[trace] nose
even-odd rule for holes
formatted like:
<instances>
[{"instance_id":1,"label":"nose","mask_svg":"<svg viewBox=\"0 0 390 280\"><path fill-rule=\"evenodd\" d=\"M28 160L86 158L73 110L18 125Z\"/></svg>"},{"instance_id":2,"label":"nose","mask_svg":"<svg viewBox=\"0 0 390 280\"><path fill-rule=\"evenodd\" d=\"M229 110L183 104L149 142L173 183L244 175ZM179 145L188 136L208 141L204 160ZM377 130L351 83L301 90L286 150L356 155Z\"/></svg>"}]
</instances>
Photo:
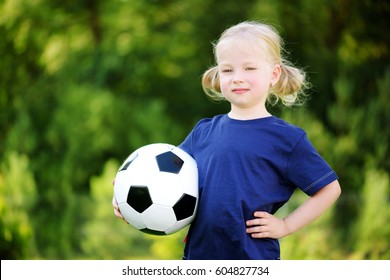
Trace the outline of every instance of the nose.
<instances>
[{"instance_id":1,"label":"nose","mask_svg":"<svg viewBox=\"0 0 390 280\"><path fill-rule=\"evenodd\" d=\"M234 74L232 81L235 84L240 84L244 82L244 79L242 73L240 71L236 71Z\"/></svg>"},{"instance_id":2,"label":"nose","mask_svg":"<svg viewBox=\"0 0 390 280\"><path fill-rule=\"evenodd\" d=\"M234 79L233 82L235 84L242 84L244 81L241 79Z\"/></svg>"}]
</instances>

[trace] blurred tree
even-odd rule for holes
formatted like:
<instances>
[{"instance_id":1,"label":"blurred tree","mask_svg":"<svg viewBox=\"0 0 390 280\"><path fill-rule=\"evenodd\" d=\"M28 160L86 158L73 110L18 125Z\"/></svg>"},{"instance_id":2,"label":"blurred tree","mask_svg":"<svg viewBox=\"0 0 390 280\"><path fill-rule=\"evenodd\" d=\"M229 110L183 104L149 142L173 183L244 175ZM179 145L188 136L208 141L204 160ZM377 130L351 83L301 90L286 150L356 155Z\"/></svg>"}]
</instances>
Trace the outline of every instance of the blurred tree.
<instances>
[{"instance_id":1,"label":"blurred tree","mask_svg":"<svg viewBox=\"0 0 390 280\"><path fill-rule=\"evenodd\" d=\"M33 256L36 252L34 237L35 233L29 217L29 212L33 209L37 196L35 181L29 167L29 161L27 157L13 152L7 155L1 165L1 169L4 173L0 175L0 251L1 259L25 259Z\"/></svg>"},{"instance_id":2,"label":"blurred tree","mask_svg":"<svg viewBox=\"0 0 390 280\"><path fill-rule=\"evenodd\" d=\"M362 201L359 213L360 217L353 232L354 245L353 252L354 252L353 257L357 259L384 259L388 260L390 257L390 245L389 241L390 233L390 227L385 226L390 217L390 205L388 199L390 188L389 174L385 172L374 169L367 168L363 189L364 200Z\"/></svg>"},{"instance_id":3,"label":"blurred tree","mask_svg":"<svg viewBox=\"0 0 390 280\"><path fill-rule=\"evenodd\" d=\"M134 256L141 256L148 259L147 253L151 242L145 238L140 238L140 233L129 225L118 219L113 219L113 209L107 198L112 196L113 192L112 181L112 176L117 170L119 165L115 160L111 160L106 163L102 174L91 178L91 199L85 199L87 207L83 208L88 211L88 219L82 227L80 238L80 242L82 249L82 253L77 258L98 259L128 259Z\"/></svg>"}]
</instances>

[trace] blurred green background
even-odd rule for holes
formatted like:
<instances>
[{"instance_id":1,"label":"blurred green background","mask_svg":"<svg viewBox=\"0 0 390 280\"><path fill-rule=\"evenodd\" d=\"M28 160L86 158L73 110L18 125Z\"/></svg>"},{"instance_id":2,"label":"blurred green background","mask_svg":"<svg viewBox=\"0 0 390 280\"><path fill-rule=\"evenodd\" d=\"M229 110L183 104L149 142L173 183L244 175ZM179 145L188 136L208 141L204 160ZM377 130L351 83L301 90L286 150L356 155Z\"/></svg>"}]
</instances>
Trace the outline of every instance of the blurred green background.
<instances>
[{"instance_id":1,"label":"blurred green background","mask_svg":"<svg viewBox=\"0 0 390 280\"><path fill-rule=\"evenodd\" d=\"M390 100L389 29L390 2L374 0L262 0L160 0L1 0L0 5L0 248L2 259L181 259L185 230L167 237L154 237L138 232L114 216L111 204L113 179L120 163L136 148L154 142L179 144L200 118L226 112L228 103L214 104L205 97L200 86L200 76L213 62L212 43L226 27L244 20L260 20L274 25L285 40L289 60L307 71L312 84L310 101L303 108L285 109L278 106L269 108L273 114L305 129L310 139L339 175L343 193L335 206L315 223L293 235L281 240L282 259L390 259L390 229L389 142ZM293 199L277 214L282 216L307 198L300 193L295 193Z\"/></svg>"}]
</instances>

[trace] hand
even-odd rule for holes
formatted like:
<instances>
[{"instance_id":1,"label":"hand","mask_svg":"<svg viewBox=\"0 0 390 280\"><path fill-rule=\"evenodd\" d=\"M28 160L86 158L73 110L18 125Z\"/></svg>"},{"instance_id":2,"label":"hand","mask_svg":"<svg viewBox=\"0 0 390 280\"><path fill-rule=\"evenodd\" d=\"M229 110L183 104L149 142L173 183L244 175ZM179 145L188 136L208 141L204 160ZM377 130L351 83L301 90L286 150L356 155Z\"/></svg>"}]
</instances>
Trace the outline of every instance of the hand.
<instances>
[{"instance_id":1,"label":"hand","mask_svg":"<svg viewBox=\"0 0 390 280\"><path fill-rule=\"evenodd\" d=\"M124 218L120 211L120 210L114 195L113 196L112 201L112 205L114 209L114 214L118 217L125 221L127 223L128 223ZM113 186L115 181L116 180L113 180Z\"/></svg>"},{"instance_id":2,"label":"hand","mask_svg":"<svg viewBox=\"0 0 390 280\"><path fill-rule=\"evenodd\" d=\"M250 234L254 238L272 238L277 239L287 235L288 231L287 227L283 219L280 219L269 213L260 211L256 211L254 214L254 219L246 221L247 228L246 232Z\"/></svg>"}]
</instances>

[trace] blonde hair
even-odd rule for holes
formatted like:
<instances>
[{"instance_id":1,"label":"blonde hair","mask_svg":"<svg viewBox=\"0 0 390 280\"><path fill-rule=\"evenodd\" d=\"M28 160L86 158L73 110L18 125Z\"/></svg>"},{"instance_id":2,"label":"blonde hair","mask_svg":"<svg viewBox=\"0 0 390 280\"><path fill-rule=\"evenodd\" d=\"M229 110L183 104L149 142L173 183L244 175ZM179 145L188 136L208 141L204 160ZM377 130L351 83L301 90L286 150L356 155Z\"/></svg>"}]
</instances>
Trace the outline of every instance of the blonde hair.
<instances>
[{"instance_id":1,"label":"blonde hair","mask_svg":"<svg viewBox=\"0 0 390 280\"><path fill-rule=\"evenodd\" d=\"M309 85L306 80L306 76L304 71L293 66L290 62L283 58L282 54L284 50L282 40L276 29L269 25L257 22L250 22L246 21L233 26L224 31L217 42L213 44L215 60L217 61L217 51L219 46L232 41L241 45L248 44L253 47L261 49L267 56L266 58L272 63L281 65L281 74L277 83L271 86L267 99L270 104L274 105L280 101L287 106L291 106L295 104L301 104L304 91ZM205 71L202 77L202 86L204 91L212 100L219 101L225 100L221 92L218 71L218 66L214 66Z\"/></svg>"}]
</instances>

